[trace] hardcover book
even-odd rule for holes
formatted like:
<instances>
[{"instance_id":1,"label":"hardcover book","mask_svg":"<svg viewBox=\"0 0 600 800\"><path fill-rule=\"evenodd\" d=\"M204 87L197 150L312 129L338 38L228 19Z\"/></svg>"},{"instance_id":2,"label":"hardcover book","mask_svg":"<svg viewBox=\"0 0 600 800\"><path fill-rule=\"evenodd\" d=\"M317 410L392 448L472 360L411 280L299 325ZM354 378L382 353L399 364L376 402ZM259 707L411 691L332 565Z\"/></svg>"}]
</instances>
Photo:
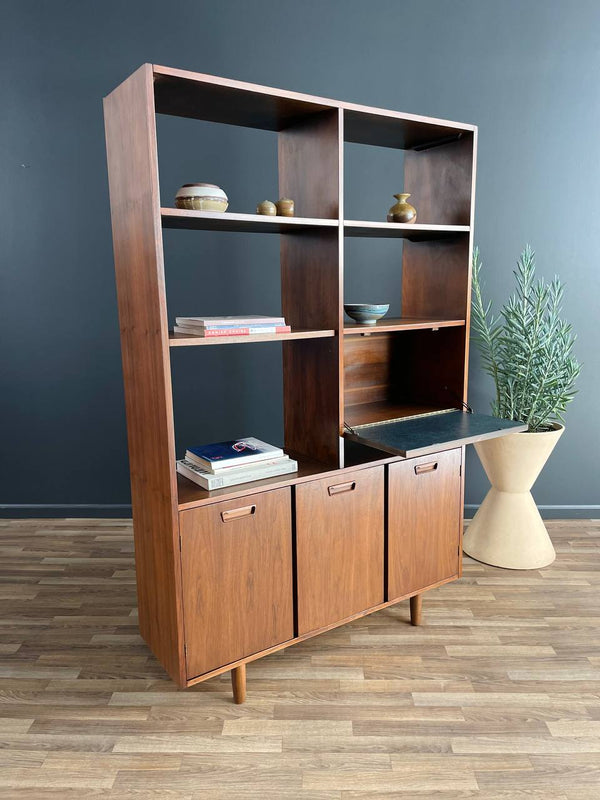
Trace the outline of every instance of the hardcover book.
<instances>
[{"instance_id":1,"label":"hardcover book","mask_svg":"<svg viewBox=\"0 0 600 800\"><path fill-rule=\"evenodd\" d=\"M233 440L188 448L186 452L186 458L199 466L212 472L233 466L238 466L285 456L283 450L253 437Z\"/></svg>"}]
</instances>

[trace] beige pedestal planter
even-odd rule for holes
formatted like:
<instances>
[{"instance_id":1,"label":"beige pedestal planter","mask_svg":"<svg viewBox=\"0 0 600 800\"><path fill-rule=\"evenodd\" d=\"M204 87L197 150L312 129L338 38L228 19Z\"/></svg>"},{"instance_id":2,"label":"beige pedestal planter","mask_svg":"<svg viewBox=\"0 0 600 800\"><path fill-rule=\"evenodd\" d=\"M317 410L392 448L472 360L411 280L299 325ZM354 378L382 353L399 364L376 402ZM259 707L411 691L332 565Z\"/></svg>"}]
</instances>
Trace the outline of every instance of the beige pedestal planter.
<instances>
[{"instance_id":1,"label":"beige pedestal planter","mask_svg":"<svg viewBox=\"0 0 600 800\"><path fill-rule=\"evenodd\" d=\"M556 424L551 431L535 433L516 433L477 443L475 447L492 486L464 535L463 548L466 554L479 561L496 566L514 569L537 569L551 564L555 558L555 551L530 491L534 483L564 430L564 426Z\"/></svg>"}]
</instances>

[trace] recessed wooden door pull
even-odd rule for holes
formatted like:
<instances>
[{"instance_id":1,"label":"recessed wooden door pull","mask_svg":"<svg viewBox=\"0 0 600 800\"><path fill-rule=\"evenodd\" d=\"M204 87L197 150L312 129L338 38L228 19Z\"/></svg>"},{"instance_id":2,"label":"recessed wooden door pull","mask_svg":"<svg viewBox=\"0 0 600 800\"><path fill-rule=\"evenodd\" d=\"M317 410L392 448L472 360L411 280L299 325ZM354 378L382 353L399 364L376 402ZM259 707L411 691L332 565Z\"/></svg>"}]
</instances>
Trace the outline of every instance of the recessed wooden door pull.
<instances>
[{"instance_id":1,"label":"recessed wooden door pull","mask_svg":"<svg viewBox=\"0 0 600 800\"><path fill-rule=\"evenodd\" d=\"M352 491L356 488L356 482L352 481L345 483L334 485L328 487L328 494L331 496L342 493Z\"/></svg>"},{"instance_id":2,"label":"recessed wooden door pull","mask_svg":"<svg viewBox=\"0 0 600 800\"><path fill-rule=\"evenodd\" d=\"M437 461L433 462L429 462L425 464L416 465L414 468L415 474L419 475L424 473L431 472L436 470L438 466L438 462Z\"/></svg>"},{"instance_id":3,"label":"recessed wooden door pull","mask_svg":"<svg viewBox=\"0 0 600 800\"><path fill-rule=\"evenodd\" d=\"M244 507L225 511L221 512L221 518L224 523L255 514L256 509L256 505L252 505Z\"/></svg>"}]
</instances>

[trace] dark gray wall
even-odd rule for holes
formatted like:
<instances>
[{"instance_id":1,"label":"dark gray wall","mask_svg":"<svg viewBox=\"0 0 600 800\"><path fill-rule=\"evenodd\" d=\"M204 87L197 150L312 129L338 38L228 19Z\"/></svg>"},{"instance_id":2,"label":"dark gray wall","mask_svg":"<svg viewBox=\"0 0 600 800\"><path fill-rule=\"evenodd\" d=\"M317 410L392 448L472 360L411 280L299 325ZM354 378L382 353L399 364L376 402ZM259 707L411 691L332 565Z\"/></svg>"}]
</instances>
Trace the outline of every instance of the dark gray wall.
<instances>
[{"instance_id":1,"label":"dark gray wall","mask_svg":"<svg viewBox=\"0 0 600 800\"><path fill-rule=\"evenodd\" d=\"M153 62L362 103L476 123L480 129L476 233L485 260L488 291L498 303L508 295L513 263L525 242L535 247L542 275L560 274L567 283L565 310L579 331L578 355L585 363L578 397L568 411L567 430L536 487L535 498L543 505L584 507L599 504L598 345L599 252L600 6L596 0L503 0L424 0L409 2L398 0L272 0L205 2L201 0L3 1L0 20L2 276L2 503L56 505L121 506L129 502L126 439L107 188L101 98L143 62ZM178 445L250 433L279 442L282 434L280 354L277 344L173 354ZM278 310L278 237L167 231L165 245L170 314ZM180 183L207 180L222 184L231 196L231 210L252 210L256 201L277 196L275 134L159 118L162 201L168 203ZM347 209L381 218L402 182L393 151L350 147ZM362 242L351 242L347 294L360 300L376 285L383 268L394 255L387 241L365 250ZM491 388L473 355L470 400L477 410L487 411ZM487 484L475 457L470 455L466 502L480 503ZM397 291L397 276L372 299Z\"/></svg>"}]
</instances>

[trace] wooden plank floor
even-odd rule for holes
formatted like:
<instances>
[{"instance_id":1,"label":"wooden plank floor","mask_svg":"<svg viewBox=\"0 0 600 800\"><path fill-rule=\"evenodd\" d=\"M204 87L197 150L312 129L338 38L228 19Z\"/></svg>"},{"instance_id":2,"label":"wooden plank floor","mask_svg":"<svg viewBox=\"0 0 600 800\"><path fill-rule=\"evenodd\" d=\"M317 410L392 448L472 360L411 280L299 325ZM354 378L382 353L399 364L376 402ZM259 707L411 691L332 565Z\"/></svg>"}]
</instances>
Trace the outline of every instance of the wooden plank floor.
<instances>
[{"instance_id":1,"label":"wooden plank floor","mask_svg":"<svg viewBox=\"0 0 600 800\"><path fill-rule=\"evenodd\" d=\"M228 674L184 692L175 689L140 638L136 626L133 550L130 522L116 520L0 521L0 798L40 800L86 798L186 800L346 800L412 798L503 800L598 800L600 796L600 521L550 522L559 557L553 566L538 572L503 571L467 560L463 580L434 590L424 598L425 627L409 627L407 602L249 665L247 705L232 705Z\"/></svg>"}]
</instances>

